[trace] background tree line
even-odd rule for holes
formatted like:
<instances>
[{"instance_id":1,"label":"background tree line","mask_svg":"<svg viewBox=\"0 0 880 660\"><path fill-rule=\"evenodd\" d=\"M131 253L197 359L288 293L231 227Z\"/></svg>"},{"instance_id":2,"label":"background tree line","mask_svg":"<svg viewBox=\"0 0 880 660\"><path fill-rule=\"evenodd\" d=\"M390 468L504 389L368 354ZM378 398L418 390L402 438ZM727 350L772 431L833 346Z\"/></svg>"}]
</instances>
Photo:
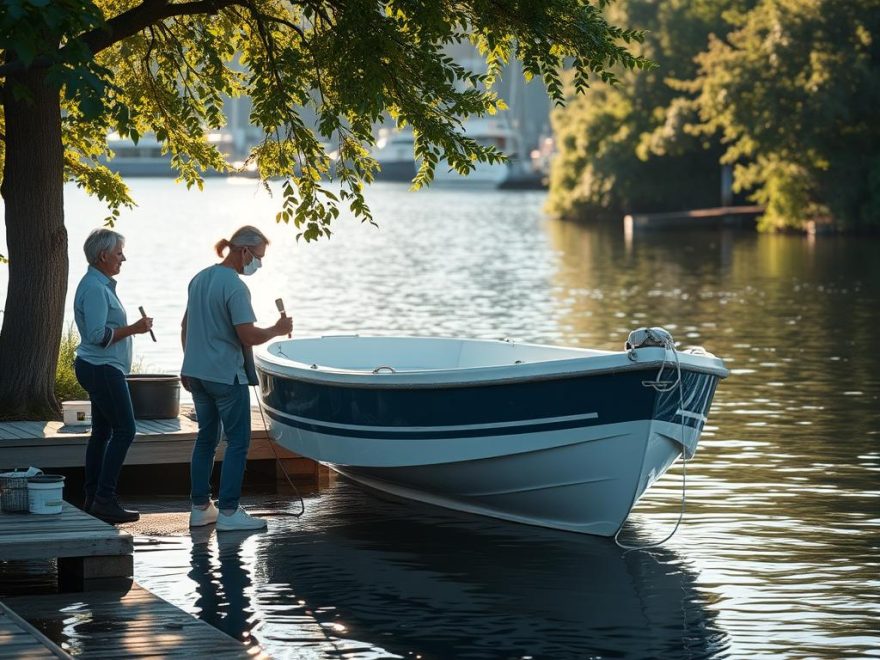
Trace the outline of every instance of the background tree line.
<instances>
[{"instance_id":1,"label":"background tree line","mask_svg":"<svg viewBox=\"0 0 880 660\"><path fill-rule=\"evenodd\" d=\"M677 210L719 205L721 165L732 165L736 201L754 201L766 207L760 229L802 228L808 220L830 220L838 230L877 231L880 227L880 0L669 0L659 3L648 0L622 0L608 9L615 22L647 29L642 53L660 64L655 70L624 75L620 86L597 84L592 93L553 113L559 154L551 174L550 212L565 217L621 217L622 213Z\"/></svg>"}]
</instances>

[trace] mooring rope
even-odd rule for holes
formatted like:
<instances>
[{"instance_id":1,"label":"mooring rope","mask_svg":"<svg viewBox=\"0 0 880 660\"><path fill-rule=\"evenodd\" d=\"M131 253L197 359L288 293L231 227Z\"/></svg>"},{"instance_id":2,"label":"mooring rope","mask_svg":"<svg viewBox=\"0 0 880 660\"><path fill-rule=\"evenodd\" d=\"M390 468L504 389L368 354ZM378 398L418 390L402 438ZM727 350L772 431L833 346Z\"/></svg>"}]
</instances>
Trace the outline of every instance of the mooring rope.
<instances>
[{"instance_id":1,"label":"mooring rope","mask_svg":"<svg viewBox=\"0 0 880 660\"><path fill-rule=\"evenodd\" d=\"M287 482L293 489L300 503L300 510L298 513L290 512L277 512L272 515L287 515L295 517L301 517L305 511L304 501L296 486L285 468L282 460L276 451L275 444L271 436L270 427L267 423L258 389L255 384L253 387L261 417L267 436L268 443L275 457L277 464L280 468Z\"/></svg>"},{"instance_id":2,"label":"mooring rope","mask_svg":"<svg viewBox=\"0 0 880 660\"><path fill-rule=\"evenodd\" d=\"M678 387L681 436L679 443L682 449L682 471L681 504L678 518L671 532L665 537L659 541L644 545L629 545L619 541L619 536L623 529L623 524L614 535L614 542L625 551L642 550L658 547L668 541L677 531L683 519L686 508L686 472L688 447L685 442L685 431L686 433L684 398L684 385L681 375L681 369L679 357L673 339L667 333L667 338L663 338L664 356L657 377L652 381L642 381L642 386L654 388L658 393L667 393ZM672 383L660 379L667 365L666 351L672 350L676 369L676 380Z\"/></svg>"}]
</instances>

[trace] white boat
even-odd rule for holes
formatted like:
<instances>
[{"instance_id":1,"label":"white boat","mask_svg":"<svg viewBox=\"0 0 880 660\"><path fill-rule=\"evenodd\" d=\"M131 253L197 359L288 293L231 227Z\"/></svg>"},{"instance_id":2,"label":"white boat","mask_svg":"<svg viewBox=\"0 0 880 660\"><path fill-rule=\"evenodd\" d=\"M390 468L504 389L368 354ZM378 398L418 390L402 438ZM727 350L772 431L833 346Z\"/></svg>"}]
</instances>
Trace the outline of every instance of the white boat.
<instances>
[{"instance_id":1,"label":"white boat","mask_svg":"<svg viewBox=\"0 0 880 660\"><path fill-rule=\"evenodd\" d=\"M382 129L372 154L379 163L380 169L376 174L376 180L383 181L410 182L415 176L418 168L413 151L414 140L412 130L408 128L403 130ZM441 160L436 167L433 183L437 185L463 185L494 188L501 186L510 175L510 162L491 163L479 162L474 163L474 169L465 177L450 169L446 160ZM470 118L463 123L464 133L482 146L491 146L514 159L518 158L517 137L506 120L494 118Z\"/></svg>"},{"instance_id":2,"label":"white boat","mask_svg":"<svg viewBox=\"0 0 880 660\"><path fill-rule=\"evenodd\" d=\"M721 360L704 352L676 352L666 347L646 347L614 352L501 341L448 338L331 336L274 341L256 353L256 364L260 382L260 402L268 416L272 437L285 448L323 463L362 484L400 496L461 511L550 528L607 536L615 535L642 494L684 452L689 459L695 451L719 379L729 375Z\"/></svg>"},{"instance_id":3,"label":"white boat","mask_svg":"<svg viewBox=\"0 0 880 660\"><path fill-rule=\"evenodd\" d=\"M114 154L112 159L102 156L99 161L113 171L127 177L166 177L177 176L177 172L172 166L170 153L163 152L164 146L156 137L154 133L148 133L140 137L136 143L131 137L121 137L116 131L107 134L107 146ZM217 131L206 134L208 142L217 146L221 153L228 157L234 149L234 135L227 131ZM256 165L245 168L244 161L238 161L233 165L243 171L236 171L233 175L256 176ZM203 176L218 176L222 174L214 170L203 171Z\"/></svg>"}]
</instances>

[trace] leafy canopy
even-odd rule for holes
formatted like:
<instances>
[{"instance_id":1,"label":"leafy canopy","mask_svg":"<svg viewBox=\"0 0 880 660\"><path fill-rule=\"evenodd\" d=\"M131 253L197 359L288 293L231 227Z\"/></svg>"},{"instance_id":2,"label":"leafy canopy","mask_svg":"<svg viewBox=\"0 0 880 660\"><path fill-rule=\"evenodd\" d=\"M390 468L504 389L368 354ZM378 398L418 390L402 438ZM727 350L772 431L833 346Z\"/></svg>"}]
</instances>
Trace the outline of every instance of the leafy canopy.
<instances>
[{"instance_id":1,"label":"leafy canopy","mask_svg":"<svg viewBox=\"0 0 880 660\"><path fill-rule=\"evenodd\" d=\"M674 81L692 79L699 69L693 58L707 47L711 33L727 33L726 11L751 7L756 0L623 0L608 9L612 22L624 25L640 25L648 31L640 47L643 54L659 65L644 73L624 72L625 85L598 85L588 97L572 98L566 108L555 111L553 119L559 154L553 166L548 211L558 216L611 216L617 223L623 213L635 211L661 211L717 204L720 148L717 140L687 132L683 128L698 119L692 95L684 93Z\"/></svg>"},{"instance_id":2,"label":"leafy canopy","mask_svg":"<svg viewBox=\"0 0 880 660\"><path fill-rule=\"evenodd\" d=\"M740 189L753 191L754 198L767 207L762 222L766 228L798 227L811 218L833 218L839 227L850 229L880 228L880 15L879 0L762 0L752 11L731 16L735 28L724 40L715 38L697 59L700 69L689 89L695 93L701 121L696 124L698 131L721 136L726 148L722 161L735 165L735 183Z\"/></svg>"},{"instance_id":3,"label":"leafy canopy","mask_svg":"<svg viewBox=\"0 0 880 660\"><path fill-rule=\"evenodd\" d=\"M802 228L810 219L831 218L837 227L849 230L878 230L880 223L880 0L623 0L614 6L613 22L639 25L648 29L643 52L660 66L640 77L627 72L627 84L616 87L601 86L587 99L576 99L554 117L560 152L551 177L550 211L562 215L579 215L611 210L616 216L632 208L656 211L717 204L719 164L734 166L734 190L765 206L761 229Z\"/></svg>"},{"instance_id":4,"label":"leafy canopy","mask_svg":"<svg viewBox=\"0 0 880 660\"><path fill-rule=\"evenodd\" d=\"M583 0L306 0L299 2L276 0L3 0L0 30L3 83L16 93L14 72L41 66L62 95L66 177L109 204L111 225L121 206L133 204L123 180L98 162L108 152L107 132L134 139L154 132L184 183L201 187L204 171L231 169L205 131L222 127L224 98L246 96L252 100L251 123L261 128L264 138L249 154L262 179L282 177L283 203L277 220L294 224L307 241L330 235L330 224L344 204L361 220L373 221L363 196L363 184L371 182L378 165L370 155L375 125L390 118L398 127L413 127L414 151L420 165L413 183L415 189L430 182L441 158L463 175L478 161L497 161L503 155L462 135L462 117L495 113L505 107L492 88L504 65L514 56L521 60L526 77L541 79L556 102L564 102L560 73L564 64L573 67L573 87L583 92L594 80L615 83L614 67L647 68L649 61L628 51L643 33L610 25L602 11L608 0L591 3ZM444 46L469 40L486 61L485 71L468 70L444 53ZM326 143L338 144L338 156L331 160ZM327 185L328 178L339 180L339 188Z\"/></svg>"}]
</instances>

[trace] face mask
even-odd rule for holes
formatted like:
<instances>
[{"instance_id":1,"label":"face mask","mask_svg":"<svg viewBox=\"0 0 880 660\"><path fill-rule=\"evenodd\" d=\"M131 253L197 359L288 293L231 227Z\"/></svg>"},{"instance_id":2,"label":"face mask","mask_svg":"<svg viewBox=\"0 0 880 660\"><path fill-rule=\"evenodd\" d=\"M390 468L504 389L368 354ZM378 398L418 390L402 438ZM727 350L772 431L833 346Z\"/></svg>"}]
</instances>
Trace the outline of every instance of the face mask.
<instances>
[{"instance_id":1,"label":"face mask","mask_svg":"<svg viewBox=\"0 0 880 660\"><path fill-rule=\"evenodd\" d=\"M250 250L246 250L252 255L252 260L247 264L243 265L242 275L249 276L255 273L261 266L261 260L254 255Z\"/></svg>"}]
</instances>

